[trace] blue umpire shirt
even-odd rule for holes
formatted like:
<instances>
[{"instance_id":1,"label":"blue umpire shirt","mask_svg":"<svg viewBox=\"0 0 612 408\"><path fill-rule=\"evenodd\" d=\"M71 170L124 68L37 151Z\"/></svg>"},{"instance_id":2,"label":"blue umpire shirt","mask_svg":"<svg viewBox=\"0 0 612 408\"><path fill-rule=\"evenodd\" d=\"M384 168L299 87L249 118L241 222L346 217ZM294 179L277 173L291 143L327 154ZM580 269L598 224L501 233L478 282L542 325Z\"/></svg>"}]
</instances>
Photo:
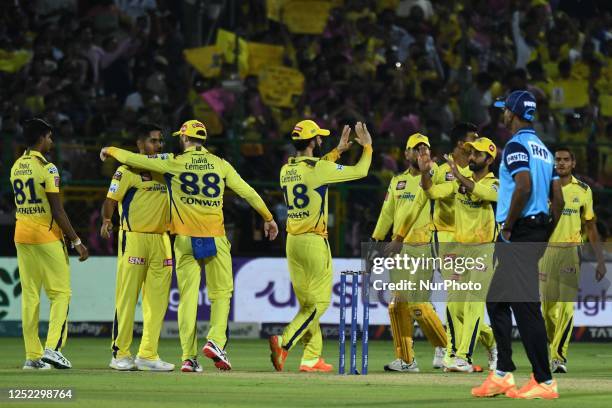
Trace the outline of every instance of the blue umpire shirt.
<instances>
[{"instance_id":1,"label":"blue umpire shirt","mask_svg":"<svg viewBox=\"0 0 612 408\"><path fill-rule=\"evenodd\" d=\"M524 171L529 171L531 180L531 194L527 203L521 213L521 218L542 213L549 214L549 197L552 180L558 178L554 169L554 156L538 137L532 128L523 128L513 135L503 150L499 173L499 188L496 221L501 223L505 221L510 207L512 197L516 184L513 177L518 173Z\"/></svg>"}]
</instances>

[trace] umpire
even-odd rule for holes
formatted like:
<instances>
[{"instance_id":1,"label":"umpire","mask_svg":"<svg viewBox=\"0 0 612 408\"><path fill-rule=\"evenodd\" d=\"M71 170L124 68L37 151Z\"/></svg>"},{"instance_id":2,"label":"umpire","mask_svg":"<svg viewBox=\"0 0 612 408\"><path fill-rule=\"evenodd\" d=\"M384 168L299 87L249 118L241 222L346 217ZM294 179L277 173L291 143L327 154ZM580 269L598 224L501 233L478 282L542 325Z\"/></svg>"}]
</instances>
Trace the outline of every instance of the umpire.
<instances>
[{"instance_id":1,"label":"umpire","mask_svg":"<svg viewBox=\"0 0 612 408\"><path fill-rule=\"evenodd\" d=\"M500 182L496 218L501 227L495 253L498 262L487 299L487 307L499 353L496 371L492 371L481 386L472 389L472 396L487 397L503 394L512 398L531 399L540 398L551 399L558 398L557 383L552 378L548 360L547 337L539 299L538 280L538 261L543 253L551 231L556 224L563 208L563 201L560 181L554 170L554 157L537 136L532 126L536 108L536 100L529 91L513 91L504 101L496 101L495 106L504 109L504 126L514 134L503 149L499 173ZM533 373L530 381L520 389L516 388L512 373L516 368L512 360L512 312L515 318L524 348L531 364ZM549 198L552 203L552 215L549 208Z\"/></svg>"}]
</instances>

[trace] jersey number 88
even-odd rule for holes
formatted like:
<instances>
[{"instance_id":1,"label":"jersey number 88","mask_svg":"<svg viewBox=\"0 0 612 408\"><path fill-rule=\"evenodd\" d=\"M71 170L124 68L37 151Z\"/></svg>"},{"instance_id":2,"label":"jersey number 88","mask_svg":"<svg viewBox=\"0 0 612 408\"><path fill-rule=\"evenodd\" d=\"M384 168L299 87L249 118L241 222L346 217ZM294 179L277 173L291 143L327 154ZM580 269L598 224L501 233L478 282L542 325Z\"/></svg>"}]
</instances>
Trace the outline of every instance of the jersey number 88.
<instances>
[{"instance_id":1,"label":"jersey number 88","mask_svg":"<svg viewBox=\"0 0 612 408\"><path fill-rule=\"evenodd\" d=\"M182 192L188 195L196 195L201 194L209 198L215 198L219 196L221 192L221 189L219 185L220 180L221 180L219 175L215 173L207 173L202 176L202 188L198 184L198 174L187 172L180 174L179 179L181 182L181 188Z\"/></svg>"}]
</instances>

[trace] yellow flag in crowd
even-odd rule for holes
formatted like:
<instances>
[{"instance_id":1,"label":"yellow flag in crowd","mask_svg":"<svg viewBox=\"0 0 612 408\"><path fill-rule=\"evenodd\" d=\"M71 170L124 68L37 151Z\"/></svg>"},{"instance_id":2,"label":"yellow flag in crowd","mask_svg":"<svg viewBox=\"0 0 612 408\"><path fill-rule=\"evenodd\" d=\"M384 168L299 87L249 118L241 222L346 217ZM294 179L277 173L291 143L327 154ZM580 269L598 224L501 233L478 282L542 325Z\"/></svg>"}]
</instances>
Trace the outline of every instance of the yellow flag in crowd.
<instances>
[{"instance_id":1,"label":"yellow flag in crowd","mask_svg":"<svg viewBox=\"0 0 612 408\"><path fill-rule=\"evenodd\" d=\"M248 48L248 73L254 75L258 75L262 68L266 66L273 66L282 65L282 61L285 47L260 43L249 42L247 46Z\"/></svg>"},{"instance_id":2,"label":"yellow flag in crowd","mask_svg":"<svg viewBox=\"0 0 612 408\"><path fill-rule=\"evenodd\" d=\"M304 34L321 34L327 24L330 11L334 5L331 1L313 1L295 0L286 3L282 9L281 22L287 25L290 32Z\"/></svg>"},{"instance_id":3,"label":"yellow flag in crowd","mask_svg":"<svg viewBox=\"0 0 612 408\"><path fill-rule=\"evenodd\" d=\"M217 34L216 45L223 53L225 61L226 62L231 64L235 62L236 52L236 45L238 45L238 63L241 76L246 75L248 68L248 46L246 41L242 38L238 38L238 42L236 42L236 34L222 29L218 29Z\"/></svg>"},{"instance_id":4,"label":"yellow flag in crowd","mask_svg":"<svg viewBox=\"0 0 612 408\"><path fill-rule=\"evenodd\" d=\"M316 3L330 3L330 8L342 6L344 4L344 0L329 0L325 1L319 0L304 0L300 1L292 0L266 0L266 6L267 18L275 21L282 22L283 20L283 12L295 6L293 3L307 3L311 4ZM399 0L386 0L377 2L377 7L381 7L379 3L383 3L390 6L394 9Z\"/></svg>"},{"instance_id":5,"label":"yellow flag in crowd","mask_svg":"<svg viewBox=\"0 0 612 408\"><path fill-rule=\"evenodd\" d=\"M3 49L0 49L0 70L5 72L14 73L18 71L25 65L30 62L32 56L32 52L25 50L7 51Z\"/></svg>"},{"instance_id":6,"label":"yellow flag in crowd","mask_svg":"<svg viewBox=\"0 0 612 408\"><path fill-rule=\"evenodd\" d=\"M270 106L279 107L290 107L294 106L297 98L303 93L304 85L304 75L299 71L292 68L281 66L265 66L259 74L259 91L264 103Z\"/></svg>"},{"instance_id":7,"label":"yellow flag in crowd","mask_svg":"<svg viewBox=\"0 0 612 408\"><path fill-rule=\"evenodd\" d=\"M588 82L584 80L572 79L557 79L550 87L550 93L551 97L550 106L553 109L570 109L583 107L589 103Z\"/></svg>"},{"instance_id":8,"label":"yellow flag in crowd","mask_svg":"<svg viewBox=\"0 0 612 408\"><path fill-rule=\"evenodd\" d=\"M184 54L186 60L191 65L201 74L206 78L210 78L219 76L221 72L221 66L223 62L224 54L222 50L216 45L201 47L197 48L185 49Z\"/></svg>"}]
</instances>

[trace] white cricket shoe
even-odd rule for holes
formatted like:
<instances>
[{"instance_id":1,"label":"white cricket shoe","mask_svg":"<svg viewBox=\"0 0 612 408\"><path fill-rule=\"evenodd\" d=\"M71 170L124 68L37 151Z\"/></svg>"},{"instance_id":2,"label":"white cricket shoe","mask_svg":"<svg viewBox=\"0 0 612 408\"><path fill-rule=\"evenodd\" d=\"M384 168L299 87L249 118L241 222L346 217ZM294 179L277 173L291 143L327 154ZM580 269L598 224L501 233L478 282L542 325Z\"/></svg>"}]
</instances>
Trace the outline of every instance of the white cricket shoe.
<instances>
[{"instance_id":1,"label":"white cricket shoe","mask_svg":"<svg viewBox=\"0 0 612 408\"><path fill-rule=\"evenodd\" d=\"M58 369L68 369L72 368L72 364L68 359L64 357L60 351L56 351L48 348L45 348L42 360L47 363Z\"/></svg>"},{"instance_id":2,"label":"white cricket shoe","mask_svg":"<svg viewBox=\"0 0 612 408\"><path fill-rule=\"evenodd\" d=\"M435 347L434 356L432 364L434 369L444 368L444 358L446 353L446 349L443 347Z\"/></svg>"},{"instance_id":3,"label":"white cricket shoe","mask_svg":"<svg viewBox=\"0 0 612 408\"><path fill-rule=\"evenodd\" d=\"M473 366L469 362L464 359L457 357L455 357L453 365L445 367L445 372L453 372L470 373L474 371Z\"/></svg>"},{"instance_id":4,"label":"white cricket shoe","mask_svg":"<svg viewBox=\"0 0 612 408\"><path fill-rule=\"evenodd\" d=\"M39 360L31 360L29 359L25 361L23 368L25 370L47 370L51 369L51 365L44 362L45 361Z\"/></svg>"},{"instance_id":5,"label":"white cricket shoe","mask_svg":"<svg viewBox=\"0 0 612 408\"><path fill-rule=\"evenodd\" d=\"M566 363L560 360L554 359L553 359L551 363L551 371L554 373L567 373L567 368Z\"/></svg>"},{"instance_id":6,"label":"white cricket shoe","mask_svg":"<svg viewBox=\"0 0 612 408\"><path fill-rule=\"evenodd\" d=\"M495 371L497 366L498 355L498 351L496 346L493 346L493 347L487 350L488 358L488 367L489 371Z\"/></svg>"},{"instance_id":7,"label":"white cricket shoe","mask_svg":"<svg viewBox=\"0 0 612 408\"><path fill-rule=\"evenodd\" d=\"M137 370L142 371L173 371L176 365L166 362L162 361L161 359L153 360L142 359L137 357L134 362Z\"/></svg>"},{"instance_id":8,"label":"white cricket shoe","mask_svg":"<svg viewBox=\"0 0 612 408\"><path fill-rule=\"evenodd\" d=\"M213 360L215 366L220 370L225 371L229 371L232 367L226 352L215 344L212 340L208 340L205 346L203 347L202 352L205 356L212 360Z\"/></svg>"},{"instance_id":9,"label":"white cricket shoe","mask_svg":"<svg viewBox=\"0 0 612 408\"><path fill-rule=\"evenodd\" d=\"M112 358L109 367L116 370L121 371L129 371L134 369L135 367L134 361L133 357L125 357L121 358Z\"/></svg>"},{"instance_id":10,"label":"white cricket shoe","mask_svg":"<svg viewBox=\"0 0 612 408\"><path fill-rule=\"evenodd\" d=\"M387 371L417 373L420 371L417 362L415 358L412 363L409 364L401 359L397 359L384 366L384 370Z\"/></svg>"},{"instance_id":11,"label":"white cricket shoe","mask_svg":"<svg viewBox=\"0 0 612 408\"><path fill-rule=\"evenodd\" d=\"M199 373L203 372L203 368L199 364L197 360L198 359L186 359L188 360L184 360L181 369L182 372L195 372Z\"/></svg>"}]
</instances>

